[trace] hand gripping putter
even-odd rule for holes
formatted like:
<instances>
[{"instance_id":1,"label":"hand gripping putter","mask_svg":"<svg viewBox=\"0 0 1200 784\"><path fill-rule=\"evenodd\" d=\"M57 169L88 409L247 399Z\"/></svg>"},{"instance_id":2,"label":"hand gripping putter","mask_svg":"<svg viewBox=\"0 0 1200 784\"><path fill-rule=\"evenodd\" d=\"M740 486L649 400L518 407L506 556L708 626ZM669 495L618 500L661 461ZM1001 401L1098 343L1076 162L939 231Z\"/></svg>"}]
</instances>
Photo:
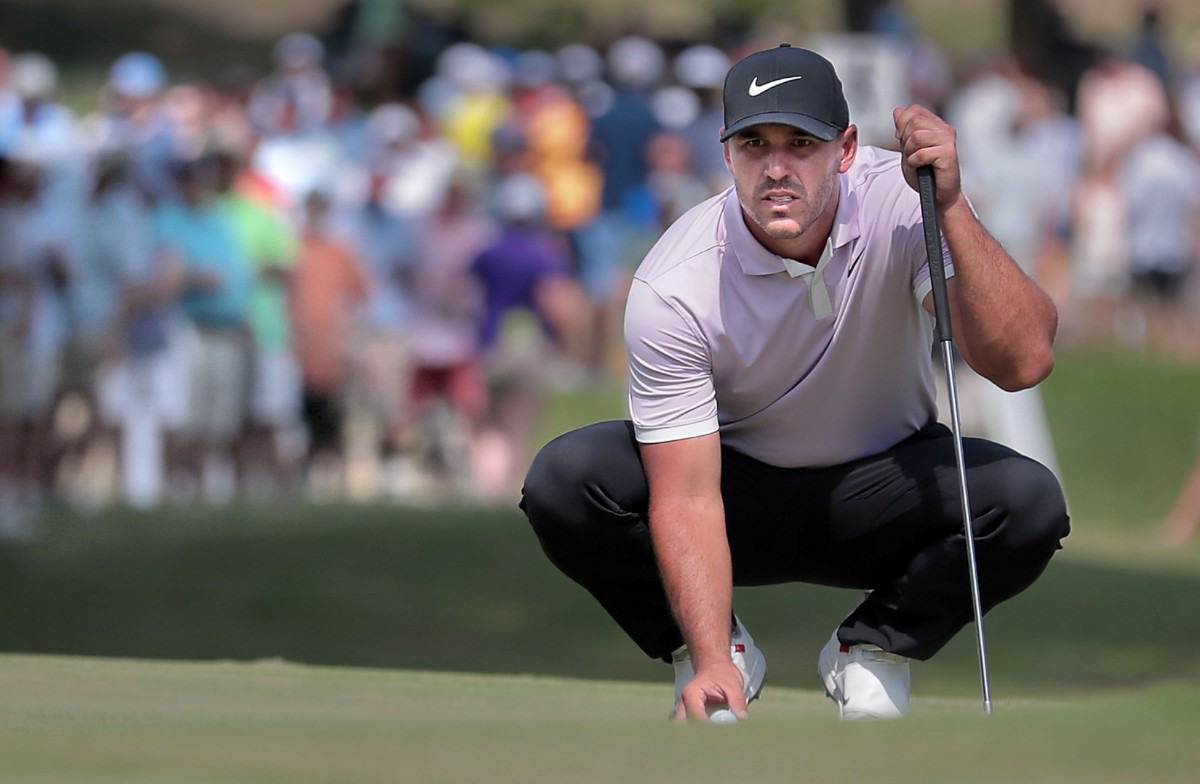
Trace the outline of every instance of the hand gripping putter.
<instances>
[{"instance_id":1,"label":"hand gripping putter","mask_svg":"<svg viewBox=\"0 0 1200 784\"><path fill-rule=\"evenodd\" d=\"M940 231L936 209L936 189L932 166L926 165L918 168L917 172L922 220L934 299L935 331L941 347L947 383L967 555L983 697L984 714L992 715L992 703L988 675L983 616L968 490L952 351L952 331Z\"/></svg>"}]
</instances>

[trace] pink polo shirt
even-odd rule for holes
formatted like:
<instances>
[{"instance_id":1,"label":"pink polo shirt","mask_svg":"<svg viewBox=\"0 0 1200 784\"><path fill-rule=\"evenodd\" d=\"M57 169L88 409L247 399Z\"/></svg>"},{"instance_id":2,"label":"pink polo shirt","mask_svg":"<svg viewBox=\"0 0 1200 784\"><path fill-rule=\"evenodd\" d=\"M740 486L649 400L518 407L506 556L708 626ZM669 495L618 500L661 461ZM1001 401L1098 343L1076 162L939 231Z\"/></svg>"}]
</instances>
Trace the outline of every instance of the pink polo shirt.
<instances>
[{"instance_id":1,"label":"pink polo shirt","mask_svg":"<svg viewBox=\"0 0 1200 784\"><path fill-rule=\"evenodd\" d=\"M639 442L656 443L720 432L723 444L767 463L783 467L834 465L883 451L936 419L932 319L921 305L930 288L918 196L903 180L898 153L860 146L854 165L841 179L839 205L827 250L817 269L768 252L749 232L733 188L696 206L673 224L653 247L635 274L625 314L625 336L630 362L630 412ZM942 246L948 275L953 274L947 249ZM818 274L825 285L811 285Z\"/></svg>"}]
</instances>

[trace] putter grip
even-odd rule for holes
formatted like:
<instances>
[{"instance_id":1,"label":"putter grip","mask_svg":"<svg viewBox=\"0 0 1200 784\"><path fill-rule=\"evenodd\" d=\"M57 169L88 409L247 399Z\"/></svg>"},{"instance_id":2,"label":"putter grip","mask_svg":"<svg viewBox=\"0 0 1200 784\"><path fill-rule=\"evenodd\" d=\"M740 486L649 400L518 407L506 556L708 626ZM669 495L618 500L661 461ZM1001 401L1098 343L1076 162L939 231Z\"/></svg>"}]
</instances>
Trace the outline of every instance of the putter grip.
<instances>
[{"instance_id":1,"label":"putter grip","mask_svg":"<svg viewBox=\"0 0 1200 784\"><path fill-rule=\"evenodd\" d=\"M917 168L918 187L924 235L934 300L935 322L935 332L939 342L952 341L952 332L944 262L942 252L941 235L936 208L936 188L932 166L927 165Z\"/></svg>"}]
</instances>

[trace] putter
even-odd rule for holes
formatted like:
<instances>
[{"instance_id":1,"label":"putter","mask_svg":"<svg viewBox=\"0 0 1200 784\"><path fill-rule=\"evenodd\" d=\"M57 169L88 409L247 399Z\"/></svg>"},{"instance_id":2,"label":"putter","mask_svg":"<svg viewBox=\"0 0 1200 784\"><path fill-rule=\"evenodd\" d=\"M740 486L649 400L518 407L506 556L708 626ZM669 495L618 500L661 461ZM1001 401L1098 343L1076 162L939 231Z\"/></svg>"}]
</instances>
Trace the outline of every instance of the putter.
<instances>
[{"instance_id":1,"label":"putter","mask_svg":"<svg viewBox=\"0 0 1200 784\"><path fill-rule=\"evenodd\" d=\"M934 299L935 331L941 347L946 376L965 537L983 697L984 714L992 715L992 702L988 675L983 616L976 559L957 395L952 347L952 331L945 273L941 247L941 236L936 209L936 189L932 166L926 165L918 168L917 172L922 220Z\"/></svg>"}]
</instances>

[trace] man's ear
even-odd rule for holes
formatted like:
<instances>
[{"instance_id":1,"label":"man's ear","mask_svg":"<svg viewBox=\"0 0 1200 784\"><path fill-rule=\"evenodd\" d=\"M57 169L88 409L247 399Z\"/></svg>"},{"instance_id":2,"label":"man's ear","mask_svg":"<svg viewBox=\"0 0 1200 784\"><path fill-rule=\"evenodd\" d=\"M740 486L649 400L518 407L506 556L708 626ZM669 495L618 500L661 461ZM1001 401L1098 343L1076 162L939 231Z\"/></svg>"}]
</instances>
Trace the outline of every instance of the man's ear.
<instances>
[{"instance_id":1,"label":"man's ear","mask_svg":"<svg viewBox=\"0 0 1200 784\"><path fill-rule=\"evenodd\" d=\"M858 145L858 131L856 125L849 125L842 135L841 146L841 157L838 169L839 173L844 173L849 170L855 159Z\"/></svg>"}]
</instances>

